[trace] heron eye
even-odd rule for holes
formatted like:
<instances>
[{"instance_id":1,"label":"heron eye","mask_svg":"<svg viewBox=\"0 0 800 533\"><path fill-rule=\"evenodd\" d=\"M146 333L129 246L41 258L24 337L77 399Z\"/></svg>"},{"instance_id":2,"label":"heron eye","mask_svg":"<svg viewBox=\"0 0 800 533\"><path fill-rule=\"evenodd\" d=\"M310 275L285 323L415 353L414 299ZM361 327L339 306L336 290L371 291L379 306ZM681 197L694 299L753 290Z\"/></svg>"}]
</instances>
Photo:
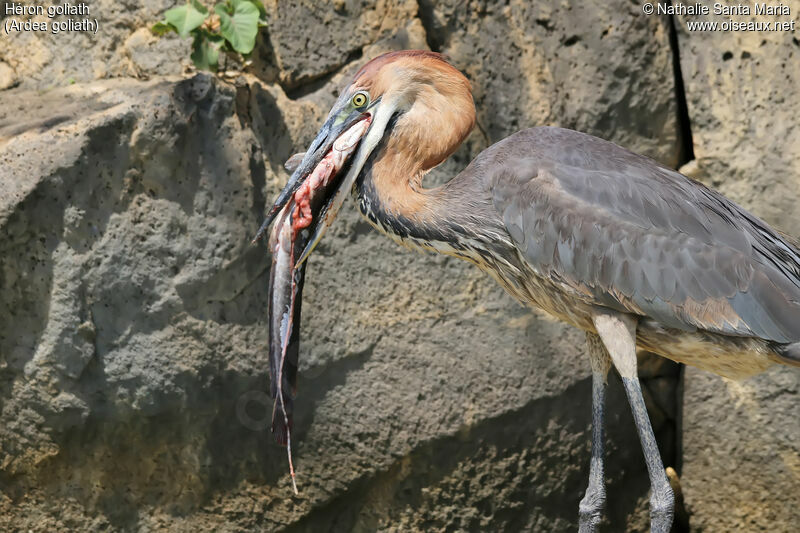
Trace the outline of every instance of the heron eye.
<instances>
[{"instance_id":1,"label":"heron eye","mask_svg":"<svg viewBox=\"0 0 800 533\"><path fill-rule=\"evenodd\" d=\"M357 108L361 108L365 106L368 102L369 98L367 92L360 91L353 96L352 101L353 106Z\"/></svg>"}]
</instances>

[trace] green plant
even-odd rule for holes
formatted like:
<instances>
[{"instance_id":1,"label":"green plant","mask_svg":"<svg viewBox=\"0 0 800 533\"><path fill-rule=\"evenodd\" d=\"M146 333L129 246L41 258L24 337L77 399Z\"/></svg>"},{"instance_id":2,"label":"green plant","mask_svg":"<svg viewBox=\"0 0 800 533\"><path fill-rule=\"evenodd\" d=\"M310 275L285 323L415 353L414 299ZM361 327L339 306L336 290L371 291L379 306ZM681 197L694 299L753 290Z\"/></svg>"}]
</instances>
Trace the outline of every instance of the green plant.
<instances>
[{"instance_id":1,"label":"green plant","mask_svg":"<svg viewBox=\"0 0 800 533\"><path fill-rule=\"evenodd\" d=\"M185 5L169 9L164 14L164 20L155 24L151 29L154 34L160 36L173 31L182 37L193 36L191 59L198 69L216 71L218 67L221 52L230 56L246 58L254 48L259 26L266 26L266 12L261 0L228 0L215 4L212 12L197 0L187 0Z\"/></svg>"}]
</instances>

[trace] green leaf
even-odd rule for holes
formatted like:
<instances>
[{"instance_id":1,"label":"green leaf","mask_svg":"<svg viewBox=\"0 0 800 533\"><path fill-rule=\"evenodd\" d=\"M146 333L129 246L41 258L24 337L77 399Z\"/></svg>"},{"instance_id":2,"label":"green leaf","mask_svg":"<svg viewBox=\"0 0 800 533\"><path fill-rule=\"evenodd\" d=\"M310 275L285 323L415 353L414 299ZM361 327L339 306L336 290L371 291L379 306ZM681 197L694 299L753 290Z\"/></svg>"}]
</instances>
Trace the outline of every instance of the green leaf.
<instances>
[{"instance_id":1,"label":"green leaf","mask_svg":"<svg viewBox=\"0 0 800 533\"><path fill-rule=\"evenodd\" d=\"M154 35L158 36L162 36L168 33L173 31L177 32L177 29L172 25L166 22L158 22L151 27L151 31Z\"/></svg>"},{"instance_id":2,"label":"green leaf","mask_svg":"<svg viewBox=\"0 0 800 533\"><path fill-rule=\"evenodd\" d=\"M210 35L204 32L196 34L193 41L191 59L198 70L205 70L216 71L218 67L220 49L223 42L221 37Z\"/></svg>"},{"instance_id":3,"label":"green leaf","mask_svg":"<svg viewBox=\"0 0 800 533\"><path fill-rule=\"evenodd\" d=\"M227 11L223 5L219 4L215 5L215 11L220 18L220 32L225 39L229 42L234 50L243 54L247 54L251 52L255 45L255 40L258 32L259 10L251 1L240 0L234 4L233 16L229 15Z\"/></svg>"},{"instance_id":4,"label":"green leaf","mask_svg":"<svg viewBox=\"0 0 800 533\"><path fill-rule=\"evenodd\" d=\"M265 18L267 14L266 9L262 1L260 0L231 0L234 7L240 3L244 2L251 3L259 10L259 14L261 18Z\"/></svg>"},{"instance_id":5,"label":"green leaf","mask_svg":"<svg viewBox=\"0 0 800 533\"><path fill-rule=\"evenodd\" d=\"M196 0L192 0L191 3L167 10L164 15L167 23L173 25L181 37L186 37L191 32L203 24L208 13L208 10Z\"/></svg>"}]
</instances>

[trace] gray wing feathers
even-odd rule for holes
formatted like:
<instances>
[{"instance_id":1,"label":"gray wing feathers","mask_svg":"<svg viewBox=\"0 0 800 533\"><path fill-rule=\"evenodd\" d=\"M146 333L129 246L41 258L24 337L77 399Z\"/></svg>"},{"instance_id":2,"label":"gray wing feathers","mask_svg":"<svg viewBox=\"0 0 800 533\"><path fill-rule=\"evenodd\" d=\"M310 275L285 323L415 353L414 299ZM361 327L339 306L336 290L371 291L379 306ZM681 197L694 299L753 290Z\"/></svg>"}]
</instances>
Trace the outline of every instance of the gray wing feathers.
<instances>
[{"instance_id":1,"label":"gray wing feathers","mask_svg":"<svg viewBox=\"0 0 800 533\"><path fill-rule=\"evenodd\" d=\"M523 259L539 273L568 285L595 303L652 317L670 327L691 330L698 328L733 335L756 336L777 342L800 341L800 253L762 221L715 192L651 160L591 136L556 128L535 128L508 138L495 152L491 187L494 204Z\"/></svg>"}]
</instances>

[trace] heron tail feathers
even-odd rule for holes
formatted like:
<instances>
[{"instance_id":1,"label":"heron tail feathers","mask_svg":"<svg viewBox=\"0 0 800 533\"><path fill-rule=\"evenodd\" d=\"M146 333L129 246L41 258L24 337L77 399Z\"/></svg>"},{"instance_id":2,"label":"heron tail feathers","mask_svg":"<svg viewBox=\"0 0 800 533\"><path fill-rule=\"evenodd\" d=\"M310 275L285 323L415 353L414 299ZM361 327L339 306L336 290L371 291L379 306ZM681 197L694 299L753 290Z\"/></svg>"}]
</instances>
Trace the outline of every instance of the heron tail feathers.
<instances>
[{"instance_id":1,"label":"heron tail feathers","mask_svg":"<svg viewBox=\"0 0 800 533\"><path fill-rule=\"evenodd\" d=\"M793 342L795 343L780 344L776 343L771 345L776 356L775 361L782 364L787 365L800 367L800 342Z\"/></svg>"}]
</instances>

